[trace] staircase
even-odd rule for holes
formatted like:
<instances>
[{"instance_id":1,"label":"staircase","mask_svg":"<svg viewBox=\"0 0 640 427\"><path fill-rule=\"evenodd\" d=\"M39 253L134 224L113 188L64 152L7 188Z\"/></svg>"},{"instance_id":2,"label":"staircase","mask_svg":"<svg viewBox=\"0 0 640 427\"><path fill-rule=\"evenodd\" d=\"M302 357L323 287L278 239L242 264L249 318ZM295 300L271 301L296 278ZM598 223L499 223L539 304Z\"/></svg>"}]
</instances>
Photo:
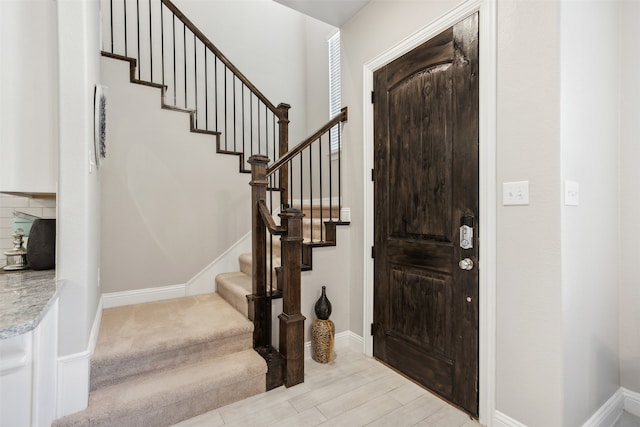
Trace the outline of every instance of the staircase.
<instances>
[{"instance_id":1,"label":"staircase","mask_svg":"<svg viewBox=\"0 0 640 427\"><path fill-rule=\"evenodd\" d=\"M216 276L216 293L129 306L105 309L95 352L92 358L89 404L88 409L55 421L55 426L94 426L169 425L281 385L292 386L304 381L304 317L300 310L301 270L311 270L313 248L336 245L336 226L349 224L341 219L340 153L335 167L331 161L323 166L323 158L331 149L332 138L340 138L340 124L347 119L346 109L301 143L290 149L288 139L288 104L275 106L168 0L149 0L148 16L140 16L139 3L125 1L116 14L124 18L124 52L117 51L118 39L113 29L118 27L113 0L103 13L110 14L110 33L105 39L104 57L128 62L130 82L160 89L162 108L190 114L190 131L213 136L218 154L239 156L239 173L251 173L252 227L252 252L239 257L239 270ZM126 48L136 42L135 32L127 34L127 12L130 22L159 20L157 36L150 33L145 76L140 70L140 36L138 30L136 50ZM273 299L283 299L278 348L272 345L272 303ZM194 64L187 64L187 55L176 50L176 46L193 38ZM174 48L170 59L165 57L165 42ZM163 40L159 53L152 40ZM160 61L162 72L153 72ZM199 45L205 53L198 59ZM183 39L176 40L176 28ZM175 71L184 66L182 75Z\"/></svg>"},{"instance_id":2,"label":"staircase","mask_svg":"<svg viewBox=\"0 0 640 427\"><path fill-rule=\"evenodd\" d=\"M225 405L265 391L266 362L252 348L252 323L229 304L217 293L115 308L104 310L97 346L91 361L91 374L89 404L87 409L55 421L53 426L167 426Z\"/></svg>"}]
</instances>

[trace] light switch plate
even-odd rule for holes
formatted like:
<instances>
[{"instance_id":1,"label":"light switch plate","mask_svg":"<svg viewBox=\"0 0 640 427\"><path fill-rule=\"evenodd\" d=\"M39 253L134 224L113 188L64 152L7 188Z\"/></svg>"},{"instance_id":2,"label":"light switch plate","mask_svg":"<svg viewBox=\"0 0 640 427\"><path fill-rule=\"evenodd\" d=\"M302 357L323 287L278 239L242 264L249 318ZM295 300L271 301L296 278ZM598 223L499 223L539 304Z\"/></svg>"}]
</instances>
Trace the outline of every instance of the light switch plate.
<instances>
[{"instance_id":1,"label":"light switch plate","mask_svg":"<svg viewBox=\"0 0 640 427\"><path fill-rule=\"evenodd\" d=\"M503 183L503 205L529 205L529 181L520 181L518 182L507 182Z\"/></svg>"},{"instance_id":2,"label":"light switch plate","mask_svg":"<svg viewBox=\"0 0 640 427\"><path fill-rule=\"evenodd\" d=\"M566 180L565 183L565 206L579 206L579 183L574 181L570 181Z\"/></svg>"}]
</instances>

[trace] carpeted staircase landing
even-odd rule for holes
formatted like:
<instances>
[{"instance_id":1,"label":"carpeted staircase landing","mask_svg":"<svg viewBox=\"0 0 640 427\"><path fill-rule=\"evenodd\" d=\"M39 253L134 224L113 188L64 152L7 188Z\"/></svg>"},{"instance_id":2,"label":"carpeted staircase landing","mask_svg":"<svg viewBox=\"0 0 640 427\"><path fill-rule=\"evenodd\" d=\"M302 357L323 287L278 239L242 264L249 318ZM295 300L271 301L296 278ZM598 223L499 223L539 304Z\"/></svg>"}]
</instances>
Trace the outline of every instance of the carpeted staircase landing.
<instances>
[{"instance_id":1,"label":"carpeted staircase landing","mask_svg":"<svg viewBox=\"0 0 640 427\"><path fill-rule=\"evenodd\" d=\"M265 391L267 364L252 348L253 324L228 303L217 293L114 308L104 310L96 349L91 362L91 388L88 409L54 421L55 426L167 426L225 405Z\"/></svg>"}]
</instances>

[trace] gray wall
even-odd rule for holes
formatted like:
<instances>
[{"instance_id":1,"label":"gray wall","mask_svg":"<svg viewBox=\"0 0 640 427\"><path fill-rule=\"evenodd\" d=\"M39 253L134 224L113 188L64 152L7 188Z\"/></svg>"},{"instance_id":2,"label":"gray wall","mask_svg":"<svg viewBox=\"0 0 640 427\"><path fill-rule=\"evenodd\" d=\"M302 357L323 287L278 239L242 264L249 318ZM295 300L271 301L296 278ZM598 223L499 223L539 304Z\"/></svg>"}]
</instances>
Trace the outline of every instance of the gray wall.
<instances>
[{"instance_id":1,"label":"gray wall","mask_svg":"<svg viewBox=\"0 0 640 427\"><path fill-rule=\"evenodd\" d=\"M640 46L637 42L640 38L640 28L637 23L640 16L640 1L622 1L621 5L620 18L620 106L621 110L620 121L620 246L620 255L619 259L620 273L620 378L622 386L640 394L640 335L638 331L640 324L640 281L636 270L637 260L640 256L640 247L634 232L640 213L640 192L637 187L640 180L640 120L640 83L637 78L640 67Z\"/></svg>"},{"instance_id":2,"label":"gray wall","mask_svg":"<svg viewBox=\"0 0 640 427\"><path fill-rule=\"evenodd\" d=\"M579 206L561 206L562 230L562 302L564 416L563 426L580 426L615 393L620 386L618 344L618 329L619 309L618 290L620 281L618 232L619 228L618 162L619 150L619 96L618 7L615 2L585 1L579 2L562 2L561 9L561 179L578 181L580 185Z\"/></svg>"}]
</instances>

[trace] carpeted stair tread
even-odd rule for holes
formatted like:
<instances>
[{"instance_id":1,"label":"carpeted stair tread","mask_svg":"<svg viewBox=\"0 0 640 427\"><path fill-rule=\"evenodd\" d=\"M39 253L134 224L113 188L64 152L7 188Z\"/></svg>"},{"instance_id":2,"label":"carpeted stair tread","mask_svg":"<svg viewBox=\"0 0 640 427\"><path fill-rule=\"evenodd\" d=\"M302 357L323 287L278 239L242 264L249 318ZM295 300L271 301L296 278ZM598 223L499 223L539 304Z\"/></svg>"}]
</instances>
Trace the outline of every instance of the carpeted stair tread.
<instances>
[{"instance_id":1,"label":"carpeted stair tread","mask_svg":"<svg viewBox=\"0 0 640 427\"><path fill-rule=\"evenodd\" d=\"M209 294L128 306L104 309L98 341L91 362L91 390L117 383L130 376L134 377L151 371L169 368L182 364L196 362L252 348L253 325L245 316L241 315L218 294Z\"/></svg>"},{"instance_id":2,"label":"carpeted stair tread","mask_svg":"<svg viewBox=\"0 0 640 427\"><path fill-rule=\"evenodd\" d=\"M134 357L142 353L149 353L166 350L172 347L178 347L217 339L253 331L253 325L233 310L219 294L212 293L162 301L104 309L99 337L92 360L99 361L113 358Z\"/></svg>"},{"instance_id":3,"label":"carpeted stair tread","mask_svg":"<svg viewBox=\"0 0 640 427\"><path fill-rule=\"evenodd\" d=\"M80 426L167 426L233 402L266 391L266 362L252 348L229 355L160 371L124 381L116 385L105 387L90 393L88 409L56 421L53 425L57 427Z\"/></svg>"}]
</instances>

